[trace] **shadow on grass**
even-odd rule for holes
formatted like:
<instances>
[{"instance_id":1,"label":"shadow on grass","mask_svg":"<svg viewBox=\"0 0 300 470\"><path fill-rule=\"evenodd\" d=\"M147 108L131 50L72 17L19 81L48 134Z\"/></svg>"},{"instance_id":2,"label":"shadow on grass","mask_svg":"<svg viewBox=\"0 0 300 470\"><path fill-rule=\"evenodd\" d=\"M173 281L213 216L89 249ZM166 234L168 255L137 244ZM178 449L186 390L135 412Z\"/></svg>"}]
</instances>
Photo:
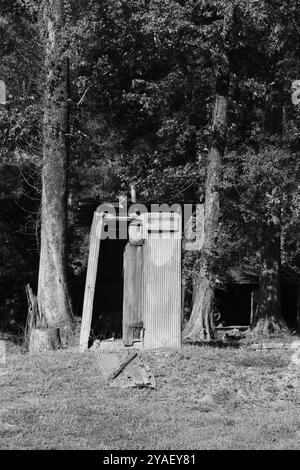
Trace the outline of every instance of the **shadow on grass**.
<instances>
[{"instance_id":1,"label":"shadow on grass","mask_svg":"<svg viewBox=\"0 0 300 470\"><path fill-rule=\"evenodd\" d=\"M241 346L240 345L238 340L233 340L225 341L221 340L201 341L185 340L182 345L197 346L202 347L204 346L210 348L223 348L221 349L229 348L233 348L237 349Z\"/></svg>"}]
</instances>

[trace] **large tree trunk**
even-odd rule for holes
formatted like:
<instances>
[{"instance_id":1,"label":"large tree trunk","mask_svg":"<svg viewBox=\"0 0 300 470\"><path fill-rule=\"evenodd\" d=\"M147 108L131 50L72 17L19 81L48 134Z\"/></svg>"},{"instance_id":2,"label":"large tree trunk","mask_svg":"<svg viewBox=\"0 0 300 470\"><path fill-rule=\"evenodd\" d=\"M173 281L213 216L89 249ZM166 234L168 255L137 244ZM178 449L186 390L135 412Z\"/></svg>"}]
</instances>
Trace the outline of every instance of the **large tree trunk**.
<instances>
[{"instance_id":1,"label":"large tree trunk","mask_svg":"<svg viewBox=\"0 0 300 470\"><path fill-rule=\"evenodd\" d=\"M287 329L286 325L281 315L280 274L280 241L279 237L271 233L265 232L265 247L263 255L264 260L260 276L258 303L257 309L254 316L252 327L254 334L266 335L283 332Z\"/></svg>"},{"instance_id":2,"label":"large tree trunk","mask_svg":"<svg viewBox=\"0 0 300 470\"><path fill-rule=\"evenodd\" d=\"M57 349L60 345L60 339L59 330L54 328L37 328L33 327L30 331L29 344L29 355L38 354L49 350L53 350Z\"/></svg>"},{"instance_id":3,"label":"large tree trunk","mask_svg":"<svg viewBox=\"0 0 300 470\"><path fill-rule=\"evenodd\" d=\"M280 292L281 288L280 272L281 254L280 219L281 214L279 208L277 216L278 223L271 223L265 227L264 233L262 257L263 259L260 277L258 303L257 309L251 327L253 333L266 335L288 330L284 320L281 314L281 296ZM273 139L277 137L280 146L282 135L283 97L283 82L274 78L269 88L266 106L266 120L265 125L266 133Z\"/></svg>"},{"instance_id":4,"label":"large tree trunk","mask_svg":"<svg viewBox=\"0 0 300 470\"><path fill-rule=\"evenodd\" d=\"M48 326L52 328L59 328L62 337L69 336L73 329L74 322L68 285L67 274L67 183L68 149L68 60L65 52L64 17L63 0L49 0L43 2L43 34L45 62L43 141L42 201L41 244L38 289L38 304L40 313L46 320Z\"/></svg>"},{"instance_id":5,"label":"large tree trunk","mask_svg":"<svg viewBox=\"0 0 300 470\"><path fill-rule=\"evenodd\" d=\"M184 332L185 338L191 340L211 340L214 336L214 323L213 319L215 290L214 257L214 252L216 244L220 211L220 201L219 188L222 177L222 163L225 147L226 138L227 120L228 89L229 85L229 68L227 58L225 58L226 66L218 78L217 83L215 102L213 111L212 128L212 140L208 160L208 164L206 182L204 228L204 243L201 255L201 269L196 284L196 290L195 299L191 316Z\"/></svg>"}]
</instances>

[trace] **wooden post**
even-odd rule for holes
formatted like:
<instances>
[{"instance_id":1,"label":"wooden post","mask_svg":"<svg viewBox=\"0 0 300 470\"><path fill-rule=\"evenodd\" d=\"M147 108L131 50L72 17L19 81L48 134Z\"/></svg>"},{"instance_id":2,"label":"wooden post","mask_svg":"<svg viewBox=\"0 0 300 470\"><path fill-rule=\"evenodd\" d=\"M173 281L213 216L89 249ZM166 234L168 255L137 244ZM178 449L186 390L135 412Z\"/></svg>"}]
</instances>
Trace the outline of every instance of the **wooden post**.
<instances>
[{"instance_id":1,"label":"wooden post","mask_svg":"<svg viewBox=\"0 0 300 470\"><path fill-rule=\"evenodd\" d=\"M184 319L184 316L185 298L186 284L186 280L183 278L182 277L181 284L181 327L182 327Z\"/></svg>"},{"instance_id":2,"label":"wooden post","mask_svg":"<svg viewBox=\"0 0 300 470\"><path fill-rule=\"evenodd\" d=\"M258 302L258 289L256 289L251 292L251 302L250 319L250 327L252 324L254 319L257 306Z\"/></svg>"},{"instance_id":3,"label":"wooden post","mask_svg":"<svg viewBox=\"0 0 300 470\"><path fill-rule=\"evenodd\" d=\"M88 348L88 343L91 325L93 309L93 305L96 281L101 237L104 214L99 212L94 212L94 215L90 235L90 243L88 264L85 288L84 301L82 316L82 320L80 338L80 351L83 352Z\"/></svg>"}]
</instances>

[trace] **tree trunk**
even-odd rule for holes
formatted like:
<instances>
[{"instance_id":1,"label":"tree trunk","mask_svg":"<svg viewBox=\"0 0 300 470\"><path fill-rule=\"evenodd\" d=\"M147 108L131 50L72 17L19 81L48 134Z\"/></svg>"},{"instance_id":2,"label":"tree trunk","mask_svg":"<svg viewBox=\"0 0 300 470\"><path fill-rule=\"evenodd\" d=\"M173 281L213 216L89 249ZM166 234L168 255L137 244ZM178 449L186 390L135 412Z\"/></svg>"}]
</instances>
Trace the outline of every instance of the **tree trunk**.
<instances>
[{"instance_id":1,"label":"tree trunk","mask_svg":"<svg viewBox=\"0 0 300 470\"><path fill-rule=\"evenodd\" d=\"M60 329L60 334L67 340L73 330L74 322L67 278L67 179L68 157L68 60L66 54L64 31L64 17L63 0L49 0L42 3L45 63L43 142L42 200L41 243L38 289L38 302L40 314L45 318L49 327Z\"/></svg>"},{"instance_id":2,"label":"tree trunk","mask_svg":"<svg viewBox=\"0 0 300 470\"><path fill-rule=\"evenodd\" d=\"M220 201L219 188L222 177L222 162L225 148L227 124L227 111L229 79L229 69L227 56L224 61L226 62L226 70L222 72L218 78L216 92L212 123L212 139L211 146L208 158L208 164L206 182L204 228L204 243L201 256L201 269L196 284L196 288L195 299L191 316L184 332L184 338L191 340L210 340L214 338L214 323L213 319L215 291L214 256L214 251L216 246L220 209Z\"/></svg>"},{"instance_id":3,"label":"tree trunk","mask_svg":"<svg viewBox=\"0 0 300 470\"><path fill-rule=\"evenodd\" d=\"M280 276L281 254L281 244L280 223L277 224L273 223L266 225L262 242L264 246L262 255L263 261L260 276L258 303L257 309L251 327L253 334L260 334L267 335L284 331L289 331L281 313L281 304L280 297L281 283ZM282 81L275 79L270 86L269 93L266 104L266 120L265 125L266 133L274 139L277 137L281 142L282 132L283 100L283 85ZM279 208L277 216L280 221L281 213Z\"/></svg>"},{"instance_id":4,"label":"tree trunk","mask_svg":"<svg viewBox=\"0 0 300 470\"><path fill-rule=\"evenodd\" d=\"M252 329L254 334L264 335L275 334L287 330L286 325L281 315L280 282L280 242L279 237L272 238L271 234L266 233L266 235L263 266L261 271L258 298L258 306L253 320Z\"/></svg>"},{"instance_id":5,"label":"tree trunk","mask_svg":"<svg viewBox=\"0 0 300 470\"><path fill-rule=\"evenodd\" d=\"M33 327L30 331L29 342L29 355L41 353L45 351L56 349L60 346L60 339L59 330L54 328L37 328Z\"/></svg>"}]
</instances>

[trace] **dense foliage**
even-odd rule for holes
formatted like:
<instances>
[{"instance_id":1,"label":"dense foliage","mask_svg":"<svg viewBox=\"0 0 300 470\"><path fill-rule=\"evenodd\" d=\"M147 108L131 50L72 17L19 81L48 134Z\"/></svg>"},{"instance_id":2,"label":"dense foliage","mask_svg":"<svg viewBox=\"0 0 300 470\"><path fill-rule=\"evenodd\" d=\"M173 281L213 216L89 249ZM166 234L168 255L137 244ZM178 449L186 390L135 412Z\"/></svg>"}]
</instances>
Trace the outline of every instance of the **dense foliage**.
<instances>
[{"instance_id":1,"label":"dense foliage","mask_svg":"<svg viewBox=\"0 0 300 470\"><path fill-rule=\"evenodd\" d=\"M206 165L210 142L210 125L216 73L223 60L221 43L226 35L226 50L230 63L229 127L222 189L222 210L216 268L222 279L227 267L234 265L259 266L265 238L269 229L282 237L282 262L293 269L299 229L300 198L299 193L300 109L291 103L291 82L300 77L299 61L300 51L300 7L298 1L214 0L98 0L80 1L66 0L68 49L70 62L71 110L70 143L70 268L75 282L84 269L86 261L86 231L79 230L74 221L74 213L78 199L114 199L121 194L128 194L129 184L135 182L138 198L142 202L203 202ZM0 203L1 211L0 228L1 250L0 283L0 301L2 314L21 307L24 283L35 280L38 257L41 146L41 128L43 61L40 45L39 10L42 0L0 0L0 79L5 80L8 90L8 105L0 109ZM281 133L270 132L272 117L267 111L274 94L279 93L282 104ZM185 272L188 279L196 271L198 254L186 255ZM224 16L228 10L233 11L231 24L224 23Z\"/></svg>"}]
</instances>

